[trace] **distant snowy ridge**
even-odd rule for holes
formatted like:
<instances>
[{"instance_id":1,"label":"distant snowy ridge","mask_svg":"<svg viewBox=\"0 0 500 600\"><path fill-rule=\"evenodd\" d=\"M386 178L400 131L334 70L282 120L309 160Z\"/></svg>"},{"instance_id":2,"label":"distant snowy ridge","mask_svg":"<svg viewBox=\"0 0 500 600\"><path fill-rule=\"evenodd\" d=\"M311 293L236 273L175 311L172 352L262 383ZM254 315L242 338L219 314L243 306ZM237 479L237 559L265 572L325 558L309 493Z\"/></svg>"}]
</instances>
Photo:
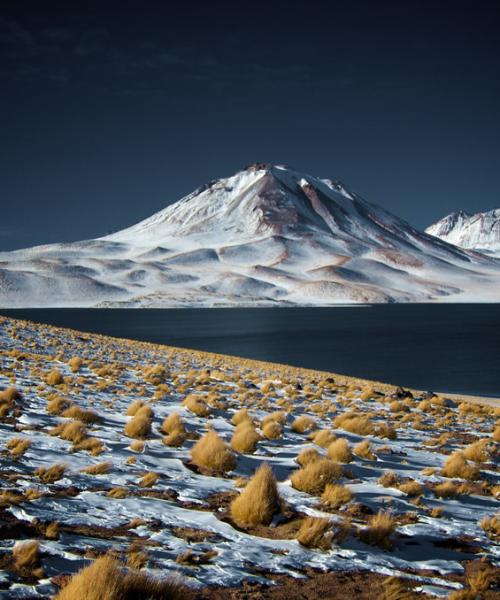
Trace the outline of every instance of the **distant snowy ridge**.
<instances>
[{"instance_id":1,"label":"distant snowy ridge","mask_svg":"<svg viewBox=\"0 0 500 600\"><path fill-rule=\"evenodd\" d=\"M464 248L495 253L500 253L500 208L486 212L482 212L470 215L462 211L452 213L427 228L426 232L445 241Z\"/></svg>"},{"instance_id":2,"label":"distant snowy ridge","mask_svg":"<svg viewBox=\"0 0 500 600\"><path fill-rule=\"evenodd\" d=\"M338 181L314 177L287 167L259 163L250 166L230 177L213 181L137 224L102 238L72 243L47 245L0 254L0 307L67 306L106 306L139 307L273 305L332 305L342 303L424 302L435 301L500 301L500 261L482 254L458 248L417 230L403 220L364 200Z\"/></svg>"}]
</instances>

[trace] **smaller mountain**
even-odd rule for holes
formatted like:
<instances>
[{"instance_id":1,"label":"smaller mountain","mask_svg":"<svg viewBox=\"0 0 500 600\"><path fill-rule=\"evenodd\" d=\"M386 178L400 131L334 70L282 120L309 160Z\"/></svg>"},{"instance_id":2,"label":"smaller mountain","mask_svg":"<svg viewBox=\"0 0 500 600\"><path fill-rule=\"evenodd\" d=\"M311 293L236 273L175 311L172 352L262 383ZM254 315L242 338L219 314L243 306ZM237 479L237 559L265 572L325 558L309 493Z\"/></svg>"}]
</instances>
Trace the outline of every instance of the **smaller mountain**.
<instances>
[{"instance_id":1,"label":"smaller mountain","mask_svg":"<svg viewBox=\"0 0 500 600\"><path fill-rule=\"evenodd\" d=\"M500 208L486 212L482 212L471 215L462 211L452 213L427 228L425 232L447 242L463 248L495 254L500 254Z\"/></svg>"}]
</instances>

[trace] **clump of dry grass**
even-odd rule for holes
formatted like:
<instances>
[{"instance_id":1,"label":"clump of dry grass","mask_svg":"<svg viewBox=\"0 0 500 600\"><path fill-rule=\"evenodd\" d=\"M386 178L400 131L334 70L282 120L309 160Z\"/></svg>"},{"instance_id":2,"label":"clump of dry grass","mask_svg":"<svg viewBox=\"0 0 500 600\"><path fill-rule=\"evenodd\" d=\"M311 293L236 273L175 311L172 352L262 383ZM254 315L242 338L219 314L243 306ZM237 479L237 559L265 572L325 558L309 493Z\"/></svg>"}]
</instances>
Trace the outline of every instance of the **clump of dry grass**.
<instances>
[{"instance_id":1,"label":"clump of dry grass","mask_svg":"<svg viewBox=\"0 0 500 600\"><path fill-rule=\"evenodd\" d=\"M248 422L253 425L253 420L249 413L247 408L242 408L236 412L233 416L231 420L231 421L235 426L239 425L244 422Z\"/></svg>"},{"instance_id":2,"label":"clump of dry grass","mask_svg":"<svg viewBox=\"0 0 500 600\"><path fill-rule=\"evenodd\" d=\"M319 446L326 449L331 443L335 441L336 437L330 430L323 429L325 430L319 430L313 433L311 438L314 443Z\"/></svg>"},{"instance_id":3,"label":"clump of dry grass","mask_svg":"<svg viewBox=\"0 0 500 600\"><path fill-rule=\"evenodd\" d=\"M300 544L308 548L317 548L323 550L327 550L331 548L333 537L333 532L330 528L331 523L328 518L309 517L305 517L302 522L299 530L297 534L297 539Z\"/></svg>"},{"instance_id":4,"label":"clump of dry grass","mask_svg":"<svg viewBox=\"0 0 500 600\"><path fill-rule=\"evenodd\" d=\"M301 415L295 419L292 424L291 428L294 432L302 434L306 432L311 430L315 425L314 419L307 415Z\"/></svg>"},{"instance_id":5,"label":"clump of dry grass","mask_svg":"<svg viewBox=\"0 0 500 600\"><path fill-rule=\"evenodd\" d=\"M109 461L105 461L84 468L79 471L82 473L92 475L99 475L104 474L109 472L113 464Z\"/></svg>"},{"instance_id":6,"label":"clump of dry grass","mask_svg":"<svg viewBox=\"0 0 500 600\"><path fill-rule=\"evenodd\" d=\"M263 417L261 421L261 427L263 428L266 424L270 422L279 423L280 425L284 425L286 421L286 413L283 411L276 411Z\"/></svg>"},{"instance_id":7,"label":"clump of dry grass","mask_svg":"<svg viewBox=\"0 0 500 600\"><path fill-rule=\"evenodd\" d=\"M137 452L144 452L145 446L145 442L142 440L136 439L131 442L131 443L129 447L132 451Z\"/></svg>"},{"instance_id":8,"label":"clump of dry grass","mask_svg":"<svg viewBox=\"0 0 500 600\"><path fill-rule=\"evenodd\" d=\"M242 420L236 428L231 440L231 447L238 452L247 454L255 452L260 437L255 428L252 421Z\"/></svg>"},{"instance_id":9,"label":"clump of dry grass","mask_svg":"<svg viewBox=\"0 0 500 600\"><path fill-rule=\"evenodd\" d=\"M45 526L44 535L47 539L54 540L58 539L59 538L60 530L60 524L56 521L54 521L49 523Z\"/></svg>"},{"instance_id":10,"label":"clump of dry grass","mask_svg":"<svg viewBox=\"0 0 500 600\"><path fill-rule=\"evenodd\" d=\"M269 421L262 426L262 432L265 438L272 440L280 438L282 434L282 426L277 422L273 421Z\"/></svg>"},{"instance_id":11,"label":"clump of dry grass","mask_svg":"<svg viewBox=\"0 0 500 600\"><path fill-rule=\"evenodd\" d=\"M321 494L324 490L327 484L339 479L342 475L342 469L339 465L328 459L323 458L318 460L311 462L304 467L294 472L291 477L292 486L296 489L310 494L317 495Z\"/></svg>"},{"instance_id":12,"label":"clump of dry grass","mask_svg":"<svg viewBox=\"0 0 500 600\"><path fill-rule=\"evenodd\" d=\"M144 438L150 435L152 422L147 416L140 415L136 415L130 420L125 424L124 432L127 437L134 438Z\"/></svg>"},{"instance_id":13,"label":"clump of dry grass","mask_svg":"<svg viewBox=\"0 0 500 600\"><path fill-rule=\"evenodd\" d=\"M60 385L64 383L64 379L62 374L60 370L56 368L48 372L45 377L45 380L48 385L55 386Z\"/></svg>"},{"instance_id":14,"label":"clump of dry grass","mask_svg":"<svg viewBox=\"0 0 500 600\"><path fill-rule=\"evenodd\" d=\"M365 415L355 412L348 412L337 416L334 420L335 427L344 429L346 431L359 435L364 436L373 434L374 428L369 418Z\"/></svg>"},{"instance_id":15,"label":"clump of dry grass","mask_svg":"<svg viewBox=\"0 0 500 600\"><path fill-rule=\"evenodd\" d=\"M489 537L495 540L500 540L500 514L499 514L488 517L485 517L479 522L480 526L486 533Z\"/></svg>"},{"instance_id":16,"label":"clump of dry grass","mask_svg":"<svg viewBox=\"0 0 500 600\"><path fill-rule=\"evenodd\" d=\"M500 443L500 425L493 430L492 434L493 440Z\"/></svg>"},{"instance_id":17,"label":"clump of dry grass","mask_svg":"<svg viewBox=\"0 0 500 600\"><path fill-rule=\"evenodd\" d=\"M78 443L87 437L87 430L86 426L83 422L76 420L60 424L49 431L49 434L53 436L57 436L64 440Z\"/></svg>"},{"instance_id":18,"label":"clump of dry grass","mask_svg":"<svg viewBox=\"0 0 500 600\"><path fill-rule=\"evenodd\" d=\"M353 458L351 450L348 441L344 438L338 438L329 445L327 450L327 454L330 459L337 462L342 463L350 463Z\"/></svg>"},{"instance_id":19,"label":"clump of dry grass","mask_svg":"<svg viewBox=\"0 0 500 600\"><path fill-rule=\"evenodd\" d=\"M410 480L399 484L398 489L407 495L407 496L414 497L422 495L423 491L422 485L418 482L414 480Z\"/></svg>"},{"instance_id":20,"label":"clump of dry grass","mask_svg":"<svg viewBox=\"0 0 500 600\"><path fill-rule=\"evenodd\" d=\"M376 545L387 550L392 547L391 536L396 529L396 522L393 516L388 512L380 510L377 514L370 517L368 521L368 526L360 531L360 539L365 543L372 545Z\"/></svg>"},{"instance_id":21,"label":"clump of dry grass","mask_svg":"<svg viewBox=\"0 0 500 600\"><path fill-rule=\"evenodd\" d=\"M163 442L166 446L173 447L178 447L182 446L187 438L187 435L185 431L178 430L174 430L167 435L163 437Z\"/></svg>"},{"instance_id":22,"label":"clump of dry grass","mask_svg":"<svg viewBox=\"0 0 500 600\"><path fill-rule=\"evenodd\" d=\"M458 494L458 487L451 481L447 481L442 483L438 484L434 487L434 492L437 497L445 499L450 498L456 497Z\"/></svg>"},{"instance_id":23,"label":"clump of dry grass","mask_svg":"<svg viewBox=\"0 0 500 600\"><path fill-rule=\"evenodd\" d=\"M316 449L312 448L307 448L302 450L299 454L295 460L300 466L304 467L311 462L318 460L323 457Z\"/></svg>"},{"instance_id":24,"label":"clump of dry grass","mask_svg":"<svg viewBox=\"0 0 500 600\"><path fill-rule=\"evenodd\" d=\"M137 414L138 410L142 408L145 404L146 403L142 400L137 399L139 400L135 400L127 407L126 416L134 416Z\"/></svg>"},{"instance_id":25,"label":"clump of dry grass","mask_svg":"<svg viewBox=\"0 0 500 600\"><path fill-rule=\"evenodd\" d=\"M336 510L351 501L353 496L350 489L340 484L332 484L330 483L326 485L321 497L321 503L330 509Z\"/></svg>"},{"instance_id":26,"label":"clump of dry grass","mask_svg":"<svg viewBox=\"0 0 500 600\"><path fill-rule=\"evenodd\" d=\"M383 475L379 478L378 483L384 487L396 487L400 481L398 475L393 471L390 470L383 473Z\"/></svg>"},{"instance_id":27,"label":"clump of dry grass","mask_svg":"<svg viewBox=\"0 0 500 600\"><path fill-rule=\"evenodd\" d=\"M44 483L48 484L53 483L63 477L67 469L67 465L63 463L57 463L49 467L40 467L36 469L34 474Z\"/></svg>"},{"instance_id":28,"label":"clump of dry grass","mask_svg":"<svg viewBox=\"0 0 500 600\"><path fill-rule=\"evenodd\" d=\"M138 484L139 486L143 488L147 488L151 487L158 481L159 477L160 476L156 473L152 472L148 472L143 475Z\"/></svg>"},{"instance_id":29,"label":"clump of dry grass","mask_svg":"<svg viewBox=\"0 0 500 600\"><path fill-rule=\"evenodd\" d=\"M72 405L61 414L62 417L76 419L83 422L87 424L93 424L101 422L102 418L98 414L91 410L82 409L82 408L76 405Z\"/></svg>"},{"instance_id":30,"label":"clump of dry grass","mask_svg":"<svg viewBox=\"0 0 500 600\"><path fill-rule=\"evenodd\" d=\"M165 418L162 424L161 428L164 433L169 434L175 431L180 432L185 432L185 427L183 422L178 412L173 412Z\"/></svg>"},{"instance_id":31,"label":"clump of dry grass","mask_svg":"<svg viewBox=\"0 0 500 600\"><path fill-rule=\"evenodd\" d=\"M129 493L128 489L124 487L114 487L116 488L112 488L105 494L109 497L116 499L122 499L127 497Z\"/></svg>"},{"instance_id":32,"label":"clump of dry grass","mask_svg":"<svg viewBox=\"0 0 500 600\"><path fill-rule=\"evenodd\" d=\"M80 357L76 356L74 357L73 357L68 361L68 365L73 373L75 373L79 371L83 363L83 361Z\"/></svg>"},{"instance_id":33,"label":"clump of dry grass","mask_svg":"<svg viewBox=\"0 0 500 600\"><path fill-rule=\"evenodd\" d=\"M47 406L47 412L52 415L60 415L71 406L72 403L67 399L61 396L56 396L49 399Z\"/></svg>"},{"instance_id":34,"label":"clump of dry grass","mask_svg":"<svg viewBox=\"0 0 500 600\"><path fill-rule=\"evenodd\" d=\"M274 515L280 511L280 499L275 478L271 469L268 464L263 463L257 470L238 497L231 504L230 511L231 517L235 523L241 527L255 526L260 524L264 525L268 525L271 521Z\"/></svg>"},{"instance_id":35,"label":"clump of dry grass","mask_svg":"<svg viewBox=\"0 0 500 600\"><path fill-rule=\"evenodd\" d=\"M479 468L469 465L462 452L455 452L447 458L441 472L442 476L450 478L460 478L468 480L475 480L479 478Z\"/></svg>"},{"instance_id":36,"label":"clump of dry grass","mask_svg":"<svg viewBox=\"0 0 500 600\"><path fill-rule=\"evenodd\" d=\"M8 440L5 445L11 456L15 458L22 456L29 448L31 445L31 441L27 438L15 437Z\"/></svg>"},{"instance_id":37,"label":"clump of dry grass","mask_svg":"<svg viewBox=\"0 0 500 600\"><path fill-rule=\"evenodd\" d=\"M408 588L407 583L396 577L392 576L383 580L382 584L383 588L383 596L380 600L416 600L419 596Z\"/></svg>"},{"instance_id":38,"label":"clump of dry grass","mask_svg":"<svg viewBox=\"0 0 500 600\"><path fill-rule=\"evenodd\" d=\"M482 463L487 462L490 458L487 447L489 440L479 440L466 447L463 451L463 455L465 459L470 461Z\"/></svg>"},{"instance_id":39,"label":"clump of dry grass","mask_svg":"<svg viewBox=\"0 0 500 600\"><path fill-rule=\"evenodd\" d=\"M221 474L233 470L236 464L236 460L234 455L231 451L226 443L213 431L208 431L205 435L200 438L191 450L191 458L194 464L199 467L207 469L216 474Z\"/></svg>"},{"instance_id":40,"label":"clump of dry grass","mask_svg":"<svg viewBox=\"0 0 500 600\"><path fill-rule=\"evenodd\" d=\"M375 436L384 439L397 440L397 432L394 426L390 424L386 423L380 423L377 427L374 433Z\"/></svg>"},{"instance_id":41,"label":"clump of dry grass","mask_svg":"<svg viewBox=\"0 0 500 600\"><path fill-rule=\"evenodd\" d=\"M207 404L204 399L200 396L195 394L190 394L184 399L183 404L187 410L200 417L205 417L210 414L210 410Z\"/></svg>"},{"instance_id":42,"label":"clump of dry grass","mask_svg":"<svg viewBox=\"0 0 500 600\"><path fill-rule=\"evenodd\" d=\"M37 577L40 577L43 573L39 568L39 542L35 540L29 540L31 541L16 542L12 550L12 554L14 562L14 568L19 571L24 571L28 570Z\"/></svg>"},{"instance_id":43,"label":"clump of dry grass","mask_svg":"<svg viewBox=\"0 0 500 600\"><path fill-rule=\"evenodd\" d=\"M355 446L353 451L355 455L361 458L372 461L377 459L377 458L373 451L371 443L367 440L363 440L363 441L359 443Z\"/></svg>"},{"instance_id":44,"label":"clump of dry grass","mask_svg":"<svg viewBox=\"0 0 500 600\"><path fill-rule=\"evenodd\" d=\"M55 600L135 600L139 598L148 598L148 600L183 600L186 596L186 589L179 581L171 578L159 580L139 571L124 571L113 557L107 555L99 558L73 576L65 587L55 596Z\"/></svg>"}]
</instances>

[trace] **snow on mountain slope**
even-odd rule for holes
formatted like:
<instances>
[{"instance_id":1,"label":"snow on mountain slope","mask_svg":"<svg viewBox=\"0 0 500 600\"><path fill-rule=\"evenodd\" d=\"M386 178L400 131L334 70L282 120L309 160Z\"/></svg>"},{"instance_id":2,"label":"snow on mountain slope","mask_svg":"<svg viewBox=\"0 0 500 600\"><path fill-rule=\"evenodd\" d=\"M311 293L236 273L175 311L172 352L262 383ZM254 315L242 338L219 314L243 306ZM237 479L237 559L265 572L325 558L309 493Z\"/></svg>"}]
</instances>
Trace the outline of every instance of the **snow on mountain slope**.
<instances>
[{"instance_id":1,"label":"snow on mountain slope","mask_svg":"<svg viewBox=\"0 0 500 600\"><path fill-rule=\"evenodd\" d=\"M495 209L488 212L477 213L470 215L462 211L452 213L427 228L425 232L460 247L465 248L492 253L500 253L500 209Z\"/></svg>"},{"instance_id":2,"label":"snow on mountain slope","mask_svg":"<svg viewBox=\"0 0 500 600\"><path fill-rule=\"evenodd\" d=\"M261 305L361 303L382 302L500 300L500 261L477 253L457 248L413 228L408 223L359 197L334 180L316 178L282 166L254 164L228 178L213 181L150 217L128 228L98 239L72 243L47 245L0 254L0 306L126 306L151 307L174 306Z\"/></svg>"}]
</instances>

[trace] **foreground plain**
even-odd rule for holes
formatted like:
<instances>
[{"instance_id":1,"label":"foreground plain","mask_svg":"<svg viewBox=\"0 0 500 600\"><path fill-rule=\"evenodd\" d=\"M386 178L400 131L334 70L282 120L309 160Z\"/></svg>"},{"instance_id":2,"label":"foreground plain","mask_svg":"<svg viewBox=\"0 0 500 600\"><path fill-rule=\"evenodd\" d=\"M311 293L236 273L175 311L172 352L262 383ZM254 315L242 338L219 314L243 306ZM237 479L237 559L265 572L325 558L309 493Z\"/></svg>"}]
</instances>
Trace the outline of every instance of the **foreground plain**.
<instances>
[{"instance_id":1,"label":"foreground plain","mask_svg":"<svg viewBox=\"0 0 500 600\"><path fill-rule=\"evenodd\" d=\"M89 334L0 317L1 359L0 382L1 453L0 460L0 592L4 598L67 597L72 575L98 557L126 567L135 581L180 575L183 598L311 598L318 597L403 598L437 596L457 599L494 598L498 590L499 478L497 459L500 439L499 407L420 393L338 375Z\"/></svg>"}]
</instances>

